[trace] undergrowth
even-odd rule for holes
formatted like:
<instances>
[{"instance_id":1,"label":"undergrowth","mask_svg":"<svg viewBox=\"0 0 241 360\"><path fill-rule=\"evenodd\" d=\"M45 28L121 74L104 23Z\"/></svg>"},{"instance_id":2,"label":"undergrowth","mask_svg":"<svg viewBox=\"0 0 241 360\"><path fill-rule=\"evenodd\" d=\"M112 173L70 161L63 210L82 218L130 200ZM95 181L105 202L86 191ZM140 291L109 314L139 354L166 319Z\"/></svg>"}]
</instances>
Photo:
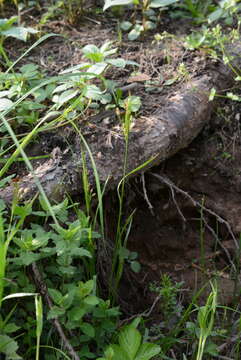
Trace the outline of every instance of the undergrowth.
<instances>
[{"instance_id":1,"label":"undergrowth","mask_svg":"<svg viewBox=\"0 0 241 360\"><path fill-rule=\"evenodd\" d=\"M108 71L128 66L135 72L139 65L134 62L125 60L117 55L118 50L114 43L107 41L101 46L87 44L82 50L84 59L79 65L65 69L55 76L50 75L37 64L30 62L21 65L21 60L28 58L30 52L55 34L43 35L15 61L11 60L4 46L9 36L25 41L30 34L38 34L37 30L20 25L21 17L14 17L0 20L0 51L1 55L0 96L1 123L0 128L0 189L4 191L10 184L14 189L11 202L0 201L0 358L13 359L72 359L125 360L172 359L240 359L241 310L237 302L231 307L219 304L218 274L214 274L205 287L198 290L187 305L182 299L184 284L174 282L168 274L164 274L158 283L151 283L149 289L155 299L152 307L140 314L129 317L122 310L118 292L123 274L126 267L137 273L141 270L137 254L128 250L128 240L135 211L124 217L126 182L129 176L128 169L128 153L133 117L141 107L141 99L135 95L124 96L116 83L106 78ZM192 19L195 25L206 24L182 40L184 45L189 51L204 50L213 58L218 57L231 65L231 60L225 52L225 44L238 39L240 6L237 1L188 1L134 1L105 1L104 9L110 11L113 6L129 6L134 15L128 21L119 18L124 12L116 11L120 39L124 36L121 31L128 31L128 38L132 41L157 28L159 20L169 9L171 18L179 16ZM115 239L112 246L106 236L104 198L106 185L102 185L90 148L76 122L79 117L85 118L90 113L97 113L102 109L114 108L122 128L125 147L123 177L117 189L119 204ZM78 135L83 150L81 155L83 196L78 202L67 196L60 201L51 201L33 170L32 160L51 158L51 153L31 158L26 153L27 146L34 143L40 134L67 125ZM65 3L52 1L39 28L59 11L65 15L70 24L76 24L79 18L89 15L90 11L85 1L69 0ZM38 191L32 199L22 201L16 173L19 163L23 163L35 180ZM237 20L237 30L224 33L217 21L229 24ZM96 194L90 185L86 158L89 158L94 175ZM30 2L19 3L14 1L19 15L30 6ZM100 262L107 263L108 279L102 279ZM189 78L184 65L179 67L180 76L174 80ZM234 101L240 101L240 97L229 91L225 96ZM204 304L200 300L205 288L209 291ZM41 9L41 2L31 2L31 6ZM157 44L164 39L156 33L155 40ZM236 81L240 81L240 73L235 68ZM210 95L210 101L217 95L214 88ZM158 322L152 315L154 307L158 316ZM3 10L7 2L1 0L0 4ZM229 357L221 356L224 348ZM200 217L201 225L203 215L201 210ZM110 16L115 16L115 8ZM240 266L236 264L237 272ZM94 7L93 12L98 13Z\"/></svg>"}]
</instances>

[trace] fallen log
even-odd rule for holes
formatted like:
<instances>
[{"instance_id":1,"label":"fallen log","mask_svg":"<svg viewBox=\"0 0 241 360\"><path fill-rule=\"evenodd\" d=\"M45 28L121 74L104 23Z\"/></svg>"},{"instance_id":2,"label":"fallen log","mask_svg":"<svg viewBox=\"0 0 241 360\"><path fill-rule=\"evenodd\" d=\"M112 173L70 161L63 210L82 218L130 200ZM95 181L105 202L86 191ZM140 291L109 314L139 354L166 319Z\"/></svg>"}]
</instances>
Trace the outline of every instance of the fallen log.
<instances>
[{"instance_id":1,"label":"fallen log","mask_svg":"<svg viewBox=\"0 0 241 360\"><path fill-rule=\"evenodd\" d=\"M141 116L134 120L129 137L128 150L128 159L126 172L136 173L145 171L149 168L165 160L190 144L200 132L204 126L209 120L212 112L217 102L210 102L208 97L213 86L219 92L229 88L234 84L235 75L231 67L239 69L241 65L241 43L236 43L227 50L232 61L232 67L220 63L207 70L206 74L193 79L182 85L179 91L166 99L166 104L148 117ZM0 197L7 202L11 202L14 192L18 191L19 198L23 200L33 197L37 190L34 175L39 180L50 200L60 200L66 194L81 193L82 182L81 178L82 172L82 151L85 152L86 167L88 172L90 186L95 187L95 179L91 160L88 152L81 142L78 133L71 143L72 147L63 152L58 148L54 149L51 159L36 167L33 174L29 174L20 179L18 183L11 184L0 191ZM79 128L90 148L99 176L100 182L104 183L108 178L108 187L115 187L123 177L124 157L126 144L121 125L111 121L101 121L100 125L91 127L86 133L84 125L80 125ZM92 119L88 119L91 125ZM142 163L146 165L141 167Z\"/></svg>"}]
</instances>

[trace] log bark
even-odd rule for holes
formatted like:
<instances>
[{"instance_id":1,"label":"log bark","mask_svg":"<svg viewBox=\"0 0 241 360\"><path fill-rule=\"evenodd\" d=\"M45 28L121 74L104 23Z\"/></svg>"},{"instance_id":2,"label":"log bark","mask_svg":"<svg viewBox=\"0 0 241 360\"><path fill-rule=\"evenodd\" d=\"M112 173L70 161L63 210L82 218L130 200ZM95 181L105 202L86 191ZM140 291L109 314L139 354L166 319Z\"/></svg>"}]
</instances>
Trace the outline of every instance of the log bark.
<instances>
[{"instance_id":1,"label":"log bark","mask_svg":"<svg viewBox=\"0 0 241 360\"><path fill-rule=\"evenodd\" d=\"M219 93L233 85L235 75L231 67L220 62L220 64L208 69L205 75L194 78L182 85L179 91L166 99L166 104L148 117L141 116L135 119L129 136L127 172L132 172L136 173L145 171L149 168L160 163L189 145L194 138L199 134L203 127L209 120L216 103L209 101L210 90L214 87ZM52 158L35 169L35 175L42 185L49 199L61 200L65 193L72 194L81 192L82 184L81 178L82 170L82 161L81 150L86 153L86 165L88 172L90 185L95 188L95 180L91 161L88 153L80 140L78 134L72 142L72 148L61 153L58 148L54 149ZM86 131L83 125L79 128L85 137L94 159L101 183L104 183L108 178L108 187L115 187L123 177L124 155L126 145L121 125L114 122L103 121ZM0 197L7 202L11 202L14 191L18 191L20 199L24 200L33 196L37 191L33 174L28 174L16 184L7 186L0 191ZM237 43L226 50L232 58L232 66L240 69L241 61L241 44ZM137 171L133 171L148 161L146 165ZM88 119L90 125L93 119Z\"/></svg>"}]
</instances>

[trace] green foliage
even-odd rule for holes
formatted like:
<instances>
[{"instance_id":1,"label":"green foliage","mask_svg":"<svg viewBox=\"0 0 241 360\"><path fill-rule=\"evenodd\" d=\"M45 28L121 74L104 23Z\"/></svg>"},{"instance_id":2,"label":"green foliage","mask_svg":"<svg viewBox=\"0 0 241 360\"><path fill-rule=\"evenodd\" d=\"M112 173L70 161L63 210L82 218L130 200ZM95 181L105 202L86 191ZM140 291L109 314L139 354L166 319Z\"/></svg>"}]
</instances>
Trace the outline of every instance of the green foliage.
<instances>
[{"instance_id":1,"label":"green foliage","mask_svg":"<svg viewBox=\"0 0 241 360\"><path fill-rule=\"evenodd\" d=\"M7 37L11 37L15 38L19 40L26 41L27 39L28 34L34 34L38 32L38 31L32 28L20 26L14 26L13 24L17 23L18 21L18 16L14 16L9 19L0 19L0 53L3 57L6 66L10 66L10 62L4 49L3 43L4 41Z\"/></svg>"},{"instance_id":2,"label":"green foliage","mask_svg":"<svg viewBox=\"0 0 241 360\"><path fill-rule=\"evenodd\" d=\"M134 23L127 21L123 21L120 25L120 29L124 31L128 31L128 39L132 41L137 39L140 35L144 33L148 30L152 30L156 28L158 23L158 15L156 11L158 8L159 11L168 9L166 8L180 0L105 0L105 4L103 9L104 11L109 8L113 6L121 6L125 5L134 4L136 8L141 10L142 14L142 21L135 19Z\"/></svg>"},{"instance_id":3,"label":"green foliage","mask_svg":"<svg viewBox=\"0 0 241 360\"><path fill-rule=\"evenodd\" d=\"M1 39L9 37L11 37L15 38L19 40L26 41L27 39L28 34L34 34L38 32L38 31L32 28L12 25L18 22L18 16L14 16L9 19L0 19L0 35Z\"/></svg>"},{"instance_id":4,"label":"green foliage","mask_svg":"<svg viewBox=\"0 0 241 360\"><path fill-rule=\"evenodd\" d=\"M72 25L78 25L87 11L88 7L88 1L84 0L68 0L64 1L62 0L58 0L56 1L52 1L46 12L43 14L40 21L41 25L42 25L46 24L49 20L60 17L64 17L67 22Z\"/></svg>"},{"instance_id":5,"label":"green foliage","mask_svg":"<svg viewBox=\"0 0 241 360\"><path fill-rule=\"evenodd\" d=\"M5 250L1 252L1 266L5 267L1 270L0 284L2 289L1 293L18 293L4 298L10 301L12 297L31 295L35 287L29 281L26 270L32 264L38 261L40 267L42 262L42 276L47 280L48 290L53 301L53 305L47 314L47 319L50 320L57 317L67 331L75 332L74 347L81 344L82 350L78 353L82 360L101 353L115 330L116 320L119 314L118 308L110 308L110 301L101 299L97 294L96 276L89 278L85 276L91 266L90 262L95 261L95 242L99 235L90 228L89 219L82 212L78 212L78 218L74 221L68 221L69 207L67 199L52 208L60 225L52 224L47 231L41 223L41 219L48 218L49 214L48 207L42 198L40 200L41 209L33 211L30 204L22 206L16 204L12 210L12 225L7 222L8 216L3 205L2 210L2 235L10 228L10 235L5 241L2 237L2 246ZM0 335L4 341L0 353L8 354L9 359L17 359L16 351L22 354L25 348L9 336L11 330L16 337L20 329L25 341L20 343L32 342L32 338L36 338L38 357L40 350L40 337L42 333L42 343L47 344L50 340L47 335L51 325L43 321L44 314L40 297L35 297L36 332L29 331L29 323L24 320L32 315L33 307L28 303L18 311L18 315L14 312L18 324L10 329L10 325L1 327ZM29 216L37 218L27 228L23 226L23 221ZM8 308L3 302L2 312L6 317L5 324L7 324ZM7 250L11 238L13 242L11 248L11 256L9 255L7 261ZM51 342L58 346L58 339L53 335ZM8 268L3 266L8 260ZM6 283L5 277L12 280ZM90 350L94 348L94 354Z\"/></svg>"},{"instance_id":6,"label":"green foliage","mask_svg":"<svg viewBox=\"0 0 241 360\"><path fill-rule=\"evenodd\" d=\"M173 317L177 316L179 319L182 308L178 301L177 297L181 287L183 284L182 282L174 284L171 279L167 274L163 274L160 281L160 285L155 283L150 284L150 290L158 295L160 299L160 312L162 313L164 321L164 326L168 327L170 322L171 322Z\"/></svg>"},{"instance_id":7,"label":"green foliage","mask_svg":"<svg viewBox=\"0 0 241 360\"><path fill-rule=\"evenodd\" d=\"M143 342L142 337L140 333L135 326L135 321L133 323L121 329L118 336L118 344L113 344L109 346L105 352L105 356L97 360L148 360L154 357L160 353L160 347L152 343L147 342Z\"/></svg>"},{"instance_id":8,"label":"green foliage","mask_svg":"<svg viewBox=\"0 0 241 360\"><path fill-rule=\"evenodd\" d=\"M221 0L217 2L213 0L184 0L180 2L175 6L177 10L173 13L173 17L175 18L180 16L184 18L190 18L194 23L199 24L207 22L210 24L219 20L224 20L226 24L231 25L235 16L237 16L241 8L241 5L239 4L239 0Z\"/></svg>"},{"instance_id":9,"label":"green foliage","mask_svg":"<svg viewBox=\"0 0 241 360\"><path fill-rule=\"evenodd\" d=\"M12 118L11 124L16 131L20 125L29 128L33 128L32 136L37 133L37 130L43 123L45 127L53 127L57 122L74 119L78 114L82 113L85 108L90 107L94 108L111 103L112 99L112 95L108 90L108 83L104 76L105 72L111 67L117 67L124 68L129 62L117 57L111 58L117 53L117 48L112 48L112 42L108 41L99 48L94 45L88 45L83 48L83 57L86 61L78 65L64 70L57 76L47 76L45 72L39 69L38 65L29 63L20 67L18 71L12 73L8 71L0 74L0 110L6 111ZM4 133L8 132L6 125L3 121L0 127L0 132ZM9 141L4 141L0 140L5 148ZM99 87L94 83L96 79L99 79ZM62 112L58 111L64 109Z\"/></svg>"}]
</instances>

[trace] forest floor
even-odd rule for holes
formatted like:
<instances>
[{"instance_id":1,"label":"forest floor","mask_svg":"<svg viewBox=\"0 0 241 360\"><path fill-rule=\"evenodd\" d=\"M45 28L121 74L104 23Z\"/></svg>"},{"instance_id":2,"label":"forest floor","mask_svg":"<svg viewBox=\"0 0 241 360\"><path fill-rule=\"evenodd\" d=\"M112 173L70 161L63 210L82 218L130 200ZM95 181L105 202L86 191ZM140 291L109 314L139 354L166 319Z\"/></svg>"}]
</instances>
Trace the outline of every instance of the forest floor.
<instances>
[{"instance_id":1,"label":"forest floor","mask_svg":"<svg viewBox=\"0 0 241 360\"><path fill-rule=\"evenodd\" d=\"M235 281L232 277L232 263L237 260L237 247L241 230L241 136L240 120L241 112L240 103L225 99L221 99L209 122L198 136L189 146L151 170L130 180L127 185L124 203L124 212L126 216L135 210L132 226L126 247L133 252L137 252L141 270L137 273L126 267L120 286L119 296L121 305L126 317L143 312L152 306L156 295L150 292L150 283L159 283L163 274L167 274L177 283L182 282L180 297L183 304L188 304L193 294L215 276L218 280L221 304L228 305L233 302L235 291ZM110 71L104 76L108 79L117 81L121 87L137 81L141 85L131 93L140 96L142 105L139 114L143 116L151 114L164 105L167 98L177 91L185 81L204 74L211 68L216 66L216 61L210 58L203 49L192 51L184 47L185 37L193 30L191 21L171 19L164 15L155 32L148 32L140 39L129 41L123 31L119 40L117 36L117 20L111 13L93 15L91 12L83 17L79 24L71 25L63 18L51 19L41 27L41 31L63 35L50 38L39 47L35 48L18 66L28 63L35 63L49 75L55 75L66 68L79 64L82 60L82 47L90 43L100 46L107 40L114 41L121 57L139 64L138 72L133 73L133 65ZM65 140L62 130L50 134L44 133L38 136L38 140L28 148L28 155L47 155L57 146L61 147ZM107 238L112 241L115 236L118 207L118 198L115 190L110 190L104 197ZM15 59L22 54L27 45L9 38L6 48L11 59ZM37 25L42 14L34 9L24 14L24 21L30 26ZM150 317L152 324L160 322L158 306L153 309ZM165 31L172 35L160 41L154 39L154 34ZM209 289L206 288L201 297L205 301ZM89 110L88 116L95 114L97 110ZM20 176L23 170L19 166Z\"/></svg>"}]
</instances>

